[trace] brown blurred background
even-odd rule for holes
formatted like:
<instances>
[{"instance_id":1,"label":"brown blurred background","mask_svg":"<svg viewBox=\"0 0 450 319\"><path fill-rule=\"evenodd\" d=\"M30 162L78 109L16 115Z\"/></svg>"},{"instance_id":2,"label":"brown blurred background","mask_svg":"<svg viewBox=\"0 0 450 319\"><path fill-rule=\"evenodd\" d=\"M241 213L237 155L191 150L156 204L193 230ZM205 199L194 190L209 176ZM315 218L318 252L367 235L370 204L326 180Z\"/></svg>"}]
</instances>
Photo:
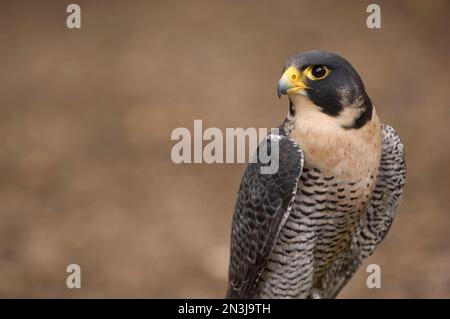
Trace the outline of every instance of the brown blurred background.
<instances>
[{"instance_id":1,"label":"brown blurred background","mask_svg":"<svg viewBox=\"0 0 450 319\"><path fill-rule=\"evenodd\" d=\"M82 30L68 30L65 25L67 1L1 1L0 9L0 297L223 297L226 285L230 223L236 194L244 164L173 164L169 155L174 142L170 140L171 131L178 127L193 128L193 119L203 119L203 127L274 127L281 122L287 111L287 100L278 100L275 89L283 63L291 54L312 49L323 49L336 52L347 58L360 73L382 120L398 129L407 148L408 178L403 205L388 237L366 263L378 263L382 268L382 288L369 290L365 285L365 264L340 296L349 298L450 297L450 214L449 210L450 158L448 125L450 120L449 23L450 4L446 1L377 1L382 11L382 30L369 30L366 26L366 8L370 1L159 1L78 1L82 15ZM82 288L70 290L66 287L66 265L78 263L82 269Z\"/></svg>"}]
</instances>

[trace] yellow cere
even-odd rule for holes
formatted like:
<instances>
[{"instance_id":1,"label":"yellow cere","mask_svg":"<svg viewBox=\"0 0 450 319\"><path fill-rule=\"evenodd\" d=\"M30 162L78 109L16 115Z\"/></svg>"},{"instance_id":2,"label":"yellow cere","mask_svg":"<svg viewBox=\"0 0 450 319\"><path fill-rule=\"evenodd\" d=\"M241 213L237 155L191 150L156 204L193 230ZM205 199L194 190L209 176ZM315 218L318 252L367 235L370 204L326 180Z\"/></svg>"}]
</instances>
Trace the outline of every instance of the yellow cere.
<instances>
[{"instance_id":1,"label":"yellow cere","mask_svg":"<svg viewBox=\"0 0 450 319\"><path fill-rule=\"evenodd\" d=\"M288 67L290 68L287 68L282 77L282 82L285 78L289 83L288 86L287 93L295 93L302 89L307 88L306 84L303 82L301 78L302 78L301 74L296 67L292 66Z\"/></svg>"}]
</instances>

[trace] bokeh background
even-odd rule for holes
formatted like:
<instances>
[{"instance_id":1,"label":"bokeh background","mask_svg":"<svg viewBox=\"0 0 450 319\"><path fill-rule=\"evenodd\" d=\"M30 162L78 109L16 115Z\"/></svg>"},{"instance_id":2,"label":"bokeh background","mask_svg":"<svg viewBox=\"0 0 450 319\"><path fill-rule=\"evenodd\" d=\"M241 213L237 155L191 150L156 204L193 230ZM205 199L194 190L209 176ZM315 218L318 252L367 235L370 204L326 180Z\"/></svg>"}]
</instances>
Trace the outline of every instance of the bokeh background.
<instances>
[{"instance_id":1,"label":"bokeh background","mask_svg":"<svg viewBox=\"0 0 450 319\"><path fill-rule=\"evenodd\" d=\"M288 57L300 51L322 49L336 52L347 58L360 73L382 120L398 129L407 149L408 176L403 205L389 235L341 294L341 298L413 298L450 297L450 164L450 140L449 3L445 1L377 1L382 11L382 30L369 30L366 26L368 1L106 1L77 1L82 11L82 30L69 30L65 25L67 1L0 1L0 297L223 297L226 288L230 224L236 194L244 164L173 164L169 153L175 142L170 140L171 131L179 126L193 130L193 119L202 119L204 127L244 127L269 128L280 124L287 111L287 100L277 98L275 90L282 65ZM365 284L367 263L378 263L382 269L382 288L369 290ZM66 265L78 263L82 269L82 289L66 288Z\"/></svg>"}]
</instances>

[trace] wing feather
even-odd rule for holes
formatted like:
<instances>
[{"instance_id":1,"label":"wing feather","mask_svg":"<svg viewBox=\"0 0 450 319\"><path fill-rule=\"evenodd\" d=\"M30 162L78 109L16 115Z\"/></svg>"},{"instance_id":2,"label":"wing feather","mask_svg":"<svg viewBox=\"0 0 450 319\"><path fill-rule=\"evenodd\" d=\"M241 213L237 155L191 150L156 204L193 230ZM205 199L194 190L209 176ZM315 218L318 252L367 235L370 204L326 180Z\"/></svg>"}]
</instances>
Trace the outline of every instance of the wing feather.
<instances>
[{"instance_id":1,"label":"wing feather","mask_svg":"<svg viewBox=\"0 0 450 319\"><path fill-rule=\"evenodd\" d=\"M287 136L270 134L259 146L256 152L257 161L248 165L241 181L232 222L231 245L229 272L229 282L227 298L251 298L281 229L288 217L303 167L304 157L302 151L296 143ZM270 154L272 159L279 158L278 170L272 174L261 174L261 167L271 164L264 164L259 155L259 150L263 150L262 153ZM278 146L278 158L274 152L275 141Z\"/></svg>"}]
</instances>

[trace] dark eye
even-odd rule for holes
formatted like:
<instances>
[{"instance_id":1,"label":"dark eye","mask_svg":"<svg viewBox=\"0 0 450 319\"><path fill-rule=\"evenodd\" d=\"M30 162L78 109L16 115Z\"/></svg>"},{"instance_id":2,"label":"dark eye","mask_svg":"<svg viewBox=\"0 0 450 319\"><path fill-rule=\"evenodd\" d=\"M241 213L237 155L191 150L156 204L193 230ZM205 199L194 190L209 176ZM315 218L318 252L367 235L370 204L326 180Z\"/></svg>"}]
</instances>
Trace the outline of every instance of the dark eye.
<instances>
[{"instance_id":1,"label":"dark eye","mask_svg":"<svg viewBox=\"0 0 450 319\"><path fill-rule=\"evenodd\" d=\"M311 75L316 79L320 79L324 78L327 74L328 73L328 69L325 66L321 65L313 65L311 71Z\"/></svg>"}]
</instances>

